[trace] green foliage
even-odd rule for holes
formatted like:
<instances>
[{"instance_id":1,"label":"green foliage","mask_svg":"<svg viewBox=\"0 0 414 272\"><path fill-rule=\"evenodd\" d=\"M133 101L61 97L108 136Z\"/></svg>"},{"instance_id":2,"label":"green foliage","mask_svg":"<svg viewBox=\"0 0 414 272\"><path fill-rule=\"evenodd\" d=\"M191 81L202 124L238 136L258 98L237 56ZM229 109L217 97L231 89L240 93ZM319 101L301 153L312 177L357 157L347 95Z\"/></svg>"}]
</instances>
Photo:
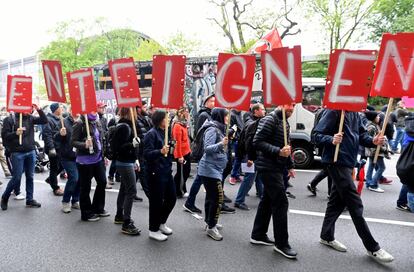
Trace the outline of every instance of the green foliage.
<instances>
[{"instance_id":1,"label":"green foliage","mask_svg":"<svg viewBox=\"0 0 414 272\"><path fill-rule=\"evenodd\" d=\"M134 51L129 53L130 56L133 56L134 60L141 61L147 61L152 60L154 54L166 54L167 52L165 48L164 48L158 43L152 40L149 41L145 41L141 42L138 48Z\"/></svg>"},{"instance_id":2,"label":"green foliage","mask_svg":"<svg viewBox=\"0 0 414 272\"><path fill-rule=\"evenodd\" d=\"M194 54L198 51L201 44L201 42L197 40L194 40L189 38L180 31L175 34L169 37L165 44L167 54L171 54L184 55L189 56Z\"/></svg>"},{"instance_id":3,"label":"green foliage","mask_svg":"<svg viewBox=\"0 0 414 272\"><path fill-rule=\"evenodd\" d=\"M326 78L328 67L328 66L327 62L303 62L302 65L302 76L305 77L313 77Z\"/></svg>"},{"instance_id":4,"label":"green foliage","mask_svg":"<svg viewBox=\"0 0 414 272\"><path fill-rule=\"evenodd\" d=\"M370 18L368 26L372 31L370 37L371 41L379 41L381 38L383 33L414 32L414 0L376 0L373 9L373 13Z\"/></svg>"},{"instance_id":5,"label":"green foliage","mask_svg":"<svg viewBox=\"0 0 414 272\"><path fill-rule=\"evenodd\" d=\"M368 104L375 107L376 108L381 108L382 106L387 104L389 99L388 98L380 97L369 97L368 100Z\"/></svg>"}]
</instances>

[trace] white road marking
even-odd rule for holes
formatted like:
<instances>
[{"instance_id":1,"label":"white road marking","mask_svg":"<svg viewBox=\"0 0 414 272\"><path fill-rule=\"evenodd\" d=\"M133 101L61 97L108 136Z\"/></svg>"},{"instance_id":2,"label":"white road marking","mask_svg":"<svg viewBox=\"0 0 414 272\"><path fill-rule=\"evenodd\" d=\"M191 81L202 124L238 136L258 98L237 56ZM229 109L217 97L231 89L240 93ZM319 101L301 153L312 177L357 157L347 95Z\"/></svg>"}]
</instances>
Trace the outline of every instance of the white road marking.
<instances>
[{"instance_id":1,"label":"white road marking","mask_svg":"<svg viewBox=\"0 0 414 272\"><path fill-rule=\"evenodd\" d=\"M414 222L408 222L404 221L392 220L376 218L368 218L366 217L365 219L367 222L371 222L384 224L393 225L403 226L414 227ZM306 215L309 216L324 217L326 213L301 210L289 209L289 212L292 214ZM339 218L341 219L352 220L350 216L348 215L341 215ZM108 192L118 193L120 191L117 189L106 189L107 193ZM38 180L34 180L35 183L38 183L46 185L48 184L44 181ZM58 183L59 186L63 186L66 184L64 183ZM95 190L95 187L91 187L92 190ZM198 219L195 215L194 217Z\"/></svg>"},{"instance_id":2,"label":"white road marking","mask_svg":"<svg viewBox=\"0 0 414 272\"><path fill-rule=\"evenodd\" d=\"M300 169L295 169L295 172L304 173L319 173L320 171L321 170L316 170ZM395 178L398 179L400 178L396 175L392 175L390 174L384 173L384 176L391 178Z\"/></svg>"}]
</instances>

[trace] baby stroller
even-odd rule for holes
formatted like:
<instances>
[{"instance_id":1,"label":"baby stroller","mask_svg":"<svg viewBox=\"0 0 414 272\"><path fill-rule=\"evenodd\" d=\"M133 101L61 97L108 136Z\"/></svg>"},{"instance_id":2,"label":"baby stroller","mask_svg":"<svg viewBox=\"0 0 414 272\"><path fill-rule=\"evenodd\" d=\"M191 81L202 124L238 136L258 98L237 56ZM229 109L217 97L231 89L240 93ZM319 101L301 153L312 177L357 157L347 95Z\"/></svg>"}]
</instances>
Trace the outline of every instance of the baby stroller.
<instances>
[{"instance_id":1,"label":"baby stroller","mask_svg":"<svg viewBox=\"0 0 414 272\"><path fill-rule=\"evenodd\" d=\"M41 173L45 171L45 167L47 167L49 170L50 168L49 160L44 152L44 148L40 146L41 145L37 142L35 142L35 152L36 156L35 169L35 173Z\"/></svg>"}]
</instances>

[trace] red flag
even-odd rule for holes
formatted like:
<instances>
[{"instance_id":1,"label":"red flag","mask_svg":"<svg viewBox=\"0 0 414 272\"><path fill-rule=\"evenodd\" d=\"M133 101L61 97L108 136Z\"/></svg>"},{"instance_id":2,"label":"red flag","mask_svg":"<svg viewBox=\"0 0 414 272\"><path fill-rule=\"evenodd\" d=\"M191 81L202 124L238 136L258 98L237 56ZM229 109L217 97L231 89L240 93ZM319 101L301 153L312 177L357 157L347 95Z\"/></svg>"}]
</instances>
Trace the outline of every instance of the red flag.
<instances>
[{"instance_id":1,"label":"red flag","mask_svg":"<svg viewBox=\"0 0 414 272\"><path fill-rule=\"evenodd\" d=\"M57 102L66 103L66 97L64 88L64 84L61 64L59 61L51 60L43 60L42 63L43 70L46 84L47 92L48 97L49 101L53 101Z\"/></svg>"},{"instance_id":2,"label":"red flag","mask_svg":"<svg viewBox=\"0 0 414 272\"><path fill-rule=\"evenodd\" d=\"M31 113L32 109L32 77L30 77L19 75L13 75L15 76L7 75L7 111L11 112L26 113Z\"/></svg>"},{"instance_id":3,"label":"red flag","mask_svg":"<svg viewBox=\"0 0 414 272\"><path fill-rule=\"evenodd\" d=\"M373 70L377 51L369 50L343 50L333 50L330 56L330 62L328 72L324 98L323 103L324 107L337 110L360 111L366 108L368 95L371 87L371 81L373 77Z\"/></svg>"},{"instance_id":4,"label":"red flag","mask_svg":"<svg viewBox=\"0 0 414 272\"><path fill-rule=\"evenodd\" d=\"M301 46L296 46L293 48L278 48L271 51L264 51L261 53L261 57L263 80L263 94L265 106L284 105L302 102L302 89L301 56Z\"/></svg>"},{"instance_id":5,"label":"red flag","mask_svg":"<svg viewBox=\"0 0 414 272\"><path fill-rule=\"evenodd\" d=\"M95 89L93 73L92 67L87 69L83 69L67 73L67 78L72 109L73 115L80 114L86 114L96 112L97 108L96 94Z\"/></svg>"},{"instance_id":6,"label":"red flag","mask_svg":"<svg viewBox=\"0 0 414 272\"><path fill-rule=\"evenodd\" d=\"M184 105L184 85L185 69L186 57L182 55L173 55L169 56L161 55L153 55L152 88L152 95L151 102L155 107L159 108L178 109Z\"/></svg>"},{"instance_id":7,"label":"red flag","mask_svg":"<svg viewBox=\"0 0 414 272\"><path fill-rule=\"evenodd\" d=\"M399 33L394 35L388 33L383 35L376 68L375 72L374 81L370 96L380 96L392 98L399 98L405 96L414 97L414 33Z\"/></svg>"},{"instance_id":8,"label":"red flag","mask_svg":"<svg viewBox=\"0 0 414 272\"><path fill-rule=\"evenodd\" d=\"M224 53L220 53L218 57L218 71L216 79L216 86L215 90L216 98L216 106L229 109L237 109L243 111L249 110L252 91L252 87L256 63L256 58L252 55L236 55Z\"/></svg>"},{"instance_id":9,"label":"red flag","mask_svg":"<svg viewBox=\"0 0 414 272\"><path fill-rule=\"evenodd\" d=\"M141 106L141 99L139 87L133 58L124 58L122 59L113 60L108 63L112 80L114 90L116 95L117 103L119 107L130 107Z\"/></svg>"},{"instance_id":10,"label":"red flag","mask_svg":"<svg viewBox=\"0 0 414 272\"><path fill-rule=\"evenodd\" d=\"M270 51L273 49L282 47L282 41L277 30L273 29L268 33L256 42L247 52L247 54L254 54L259 53L263 51Z\"/></svg>"}]
</instances>

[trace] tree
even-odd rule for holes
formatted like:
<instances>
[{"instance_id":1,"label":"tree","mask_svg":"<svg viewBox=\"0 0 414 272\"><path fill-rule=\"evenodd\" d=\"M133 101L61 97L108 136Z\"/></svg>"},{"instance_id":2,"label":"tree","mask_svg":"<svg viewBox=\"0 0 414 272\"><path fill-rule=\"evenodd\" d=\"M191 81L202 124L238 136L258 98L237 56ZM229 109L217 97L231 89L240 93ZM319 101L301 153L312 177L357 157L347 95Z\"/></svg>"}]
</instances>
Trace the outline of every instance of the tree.
<instances>
[{"instance_id":1,"label":"tree","mask_svg":"<svg viewBox=\"0 0 414 272\"><path fill-rule=\"evenodd\" d=\"M253 0L208 0L211 4L216 6L220 13L219 18L215 17L207 18L214 22L220 29L223 32L224 36L228 38L231 52L245 52L252 43L253 36L256 39L261 37L269 30L282 26L283 30L281 35L281 39L289 35L294 35L299 33L301 31L297 27L298 23L292 20L290 16L294 8L300 0L295 1L289 6L286 0L283 1L283 7L279 7L275 6L273 9L257 10L253 5Z\"/></svg>"},{"instance_id":2,"label":"tree","mask_svg":"<svg viewBox=\"0 0 414 272\"><path fill-rule=\"evenodd\" d=\"M329 47L330 51L333 49L338 49L345 48L352 40L357 32L362 29L363 24L365 24L369 15L370 15L373 9L373 1L369 0L308 0L304 3L314 16L320 17L320 23L327 31L326 39L329 40Z\"/></svg>"},{"instance_id":3,"label":"tree","mask_svg":"<svg viewBox=\"0 0 414 272\"><path fill-rule=\"evenodd\" d=\"M200 48L201 42L198 40L191 39L185 36L185 34L180 31L173 35L169 37L169 38L165 43L166 50L168 54L179 54L188 56L193 54L197 52Z\"/></svg>"},{"instance_id":4,"label":"tree","mask_svg":"<svg viewBox=\"0 0 414 272\"><path fill-rule=\"evenodd\" d=\"M369 38L373 41L376 42L380 40L383 33L414 32L414 0L377 0L374 5L372 14L369 19L368 28L371 34Z\"/></svg>"}]
</instances>

